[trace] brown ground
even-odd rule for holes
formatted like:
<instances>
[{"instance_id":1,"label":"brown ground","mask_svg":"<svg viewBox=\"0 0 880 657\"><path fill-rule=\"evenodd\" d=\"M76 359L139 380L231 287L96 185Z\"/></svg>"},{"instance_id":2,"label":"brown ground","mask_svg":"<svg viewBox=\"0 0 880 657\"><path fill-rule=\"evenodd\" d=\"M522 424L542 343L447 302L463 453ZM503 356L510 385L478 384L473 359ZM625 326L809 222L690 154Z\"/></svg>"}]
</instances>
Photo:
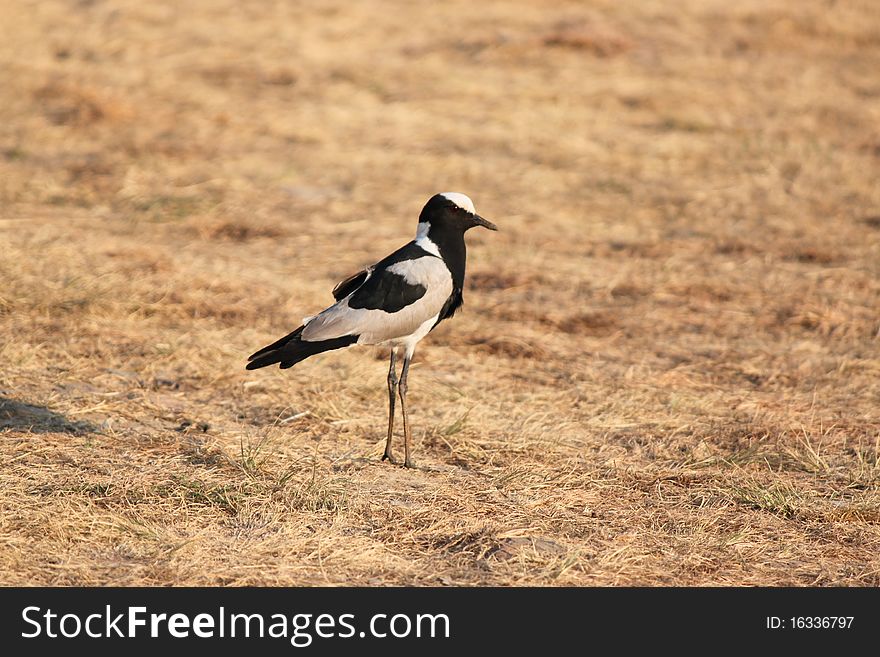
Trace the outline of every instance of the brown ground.
<instances>
[{"instance_id":1,"label":"brown ground","mask_svg":"<svg viewBox=\"0 0 880 657\"><path fill-rule=\"evenodd\" d=\"M874 0L840 3L779 1L599 2L177 2L45 1L1 3L0 32L0 584L229 584L880 585L880 10ZM244 357L329 302L332 284L410 239L420 207L432 193L447 190L467 192L502 232L473 231L464 311L422 343L410 378L418 471L381 464L386 403L384 351L359 348L316 357L289 371L244 371Z\"/></svg>"}]
</instances>

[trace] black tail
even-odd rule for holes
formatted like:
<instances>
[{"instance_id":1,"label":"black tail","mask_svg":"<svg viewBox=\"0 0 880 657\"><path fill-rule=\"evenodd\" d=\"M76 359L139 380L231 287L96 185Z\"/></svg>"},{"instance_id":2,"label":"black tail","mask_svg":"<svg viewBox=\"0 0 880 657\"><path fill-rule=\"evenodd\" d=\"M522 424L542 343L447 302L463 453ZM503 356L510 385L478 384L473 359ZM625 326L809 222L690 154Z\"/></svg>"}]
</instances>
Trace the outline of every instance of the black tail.
<instances>
[{"instance_id":1,"label":"black tail","mask_svg":"<svg viewBox=\"0 0 880 657\"><path fill-rule=\"evenodd\" d=\"M253 370L279 363L281 369L286 369L311 356L327 351L347 347L356 342L359 336L345 336L327 340L311 342L302 340L301 335L304 327L301 326L288 335L256 352L249 357L246 369Z\"/></svg>"}]
</instances>

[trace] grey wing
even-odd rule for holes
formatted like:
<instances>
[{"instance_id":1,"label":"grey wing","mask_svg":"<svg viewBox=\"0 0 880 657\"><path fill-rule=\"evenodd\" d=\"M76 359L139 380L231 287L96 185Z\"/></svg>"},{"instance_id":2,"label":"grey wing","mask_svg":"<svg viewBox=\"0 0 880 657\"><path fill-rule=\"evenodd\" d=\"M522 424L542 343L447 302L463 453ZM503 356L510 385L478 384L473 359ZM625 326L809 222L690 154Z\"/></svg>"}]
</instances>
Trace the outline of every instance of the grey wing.
<instances>
[{"instance_id":1,"label":"grey wing","mask_svg":"<svg viewBox=\"0 0 880 657\"><path fill-rule=\"evenodd\" d=\"M374 270L362 285L308 322L301 337L309 342L357 335L360 344L373 344L410 335L426 322L439 316L453 289L451 276L443 260L431 254L419 258L398 262L380 270Z\"/></svg>"}]
</instances>

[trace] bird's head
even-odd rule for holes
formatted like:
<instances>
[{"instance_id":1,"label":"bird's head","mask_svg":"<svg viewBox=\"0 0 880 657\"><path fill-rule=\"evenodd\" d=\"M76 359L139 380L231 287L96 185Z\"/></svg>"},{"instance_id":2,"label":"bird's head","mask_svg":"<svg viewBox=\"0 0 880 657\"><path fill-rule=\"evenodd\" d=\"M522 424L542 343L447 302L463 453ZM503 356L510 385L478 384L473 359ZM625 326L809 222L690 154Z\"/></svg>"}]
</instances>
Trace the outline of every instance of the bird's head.
<instances>
[{"instance_id":1,"label":"bird's head","mask_svg":"<svg viewBox=\"0 0 880 657\"><path fill-rule=\"evenodd\" d=\"M469 197L463 194L455 192L445 192L433 196L422 209L419 219L420 227L423 223L434 229L456 230L462 233L475 226L481 226L494 231L498 230L497 226L476 214L473 203Z\"/></svg>"}]
</instances>

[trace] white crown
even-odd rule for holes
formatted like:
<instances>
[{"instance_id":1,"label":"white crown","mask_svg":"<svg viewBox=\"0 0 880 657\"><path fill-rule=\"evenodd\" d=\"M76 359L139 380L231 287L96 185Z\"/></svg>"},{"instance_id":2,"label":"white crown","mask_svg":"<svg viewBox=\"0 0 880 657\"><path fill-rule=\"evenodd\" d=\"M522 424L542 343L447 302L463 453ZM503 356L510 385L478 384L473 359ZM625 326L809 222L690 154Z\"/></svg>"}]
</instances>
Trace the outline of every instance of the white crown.
<instances>
[{"instance_id":1,"label":"white crown","mask_svg":"<svg viewBox=\"0 0 880 657\"><path fill-rule=\"evenodd\" d=\"M472 214L476 214L474 205L470 198L464 194L455 192L445 192L440 195L444 197L459 207Z\"/></svg>"}]
</instances>

